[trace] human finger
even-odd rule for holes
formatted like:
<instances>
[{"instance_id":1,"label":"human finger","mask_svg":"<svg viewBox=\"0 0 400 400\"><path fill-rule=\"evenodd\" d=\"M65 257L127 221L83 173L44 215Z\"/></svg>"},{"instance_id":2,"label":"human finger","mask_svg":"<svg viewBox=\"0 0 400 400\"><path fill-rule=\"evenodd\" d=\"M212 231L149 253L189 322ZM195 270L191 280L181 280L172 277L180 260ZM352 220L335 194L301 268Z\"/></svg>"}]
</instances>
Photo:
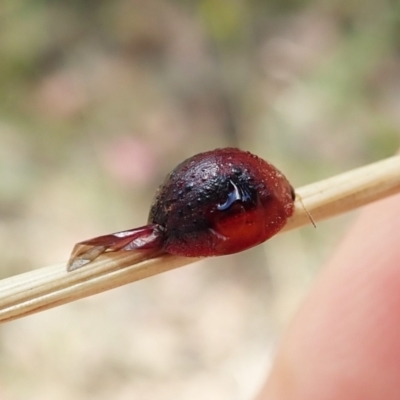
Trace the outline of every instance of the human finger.
<instances>
[{"instance_id":1,"label":"human finger","mask_svg":"<svg viewBox=\"0 0 400 400\"><path fill-rule=\"evenodd\" d=\"M315 400L349 399L353 400L400 399L400 194L376 203L365 208L331 260L318 278L285 335L270 376L258 400Z\"/></svg>"}]
</instances>

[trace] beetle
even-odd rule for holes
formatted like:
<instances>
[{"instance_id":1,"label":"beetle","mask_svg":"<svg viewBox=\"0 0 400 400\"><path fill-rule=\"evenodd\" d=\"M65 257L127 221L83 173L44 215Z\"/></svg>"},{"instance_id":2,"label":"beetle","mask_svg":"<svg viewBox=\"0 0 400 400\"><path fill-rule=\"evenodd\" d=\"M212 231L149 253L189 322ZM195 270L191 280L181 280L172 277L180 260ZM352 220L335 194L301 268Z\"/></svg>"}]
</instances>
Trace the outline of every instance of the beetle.
<instances>
[{"instance_id":1,"label":"beetle","mask_svg":"<svg viewBox=\"0 0 400 400\"><path fill-rule=\"evenodd\" d=\"M283 174L270 163L249 152L234 148L223 148L198 154L187 159L177 166L166 178L164 182L158 189L150 210L147 225L90 239L77 243L74 248L67 266L69 271L79 268L91 262L104 253L110 256L117 251L145 250L151 253L165 252L176 255L190 257L202 257L226 255L242 251L262 243L280 231L294 211L295 191Z\"/></svg>"}]
</instances>

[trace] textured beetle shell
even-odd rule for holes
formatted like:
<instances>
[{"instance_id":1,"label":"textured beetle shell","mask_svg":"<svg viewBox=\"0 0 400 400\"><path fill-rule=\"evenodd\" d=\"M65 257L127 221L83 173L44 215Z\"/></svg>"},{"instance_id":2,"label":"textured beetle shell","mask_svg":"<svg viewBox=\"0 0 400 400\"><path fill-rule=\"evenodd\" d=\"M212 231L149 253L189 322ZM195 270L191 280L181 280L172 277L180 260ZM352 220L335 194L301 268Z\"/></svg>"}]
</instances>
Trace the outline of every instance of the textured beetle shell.
<instances>
[{"instance_id":1,"label":"textured beetle shell","mask_svg":"<svg viewBox=\"0 0 400 400\"><path fill-rule=\"evenodd\" d=\"M171 172L158 190L150 212L148 222L159 225L163 238L163 249L172 254L194 257L199 256L210 256L234 253L256 245L266 240L280 230L294 211L294 190L282 173L269 163L250 153L233 148L225 148L198 154L184 161ZM242 188L248 193L251 200L249 210L257 212L257 221L259 232L255 237L243 235L241 240L230 245L229 240L224 240L219 244L219 235L215 231L216 219L222 215L221 204L226 203L233 185Z\"/></svg>"}]
</instances>

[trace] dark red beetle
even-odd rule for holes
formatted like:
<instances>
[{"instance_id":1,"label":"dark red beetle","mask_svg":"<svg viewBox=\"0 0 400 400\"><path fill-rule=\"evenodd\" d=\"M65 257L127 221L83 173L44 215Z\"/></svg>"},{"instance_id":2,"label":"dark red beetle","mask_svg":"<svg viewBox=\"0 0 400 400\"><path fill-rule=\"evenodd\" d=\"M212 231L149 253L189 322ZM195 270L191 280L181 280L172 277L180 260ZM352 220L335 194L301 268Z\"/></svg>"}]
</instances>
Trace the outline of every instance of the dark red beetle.
<instances>
[{"instance_id":1,"label":"dark red beetle","mask_svg":"<svg viewBox=\"0 0 400 400\"><path fill-rule=\"evenodd\" d=\"M293 214L295 194L294 190L283 174L269 163L250 153L233 148L225 148L198 154L179 164L168 176L158 190L149 214L148 225L134 229L98 237L75 244L67 269L74 270L94 260L101 254L119 251L144 250L151 252L164 252L187 257L200 257L224 255L239 252L261 243L277 233L285 224L288 218Z\"/></svg>"}]
</instances>

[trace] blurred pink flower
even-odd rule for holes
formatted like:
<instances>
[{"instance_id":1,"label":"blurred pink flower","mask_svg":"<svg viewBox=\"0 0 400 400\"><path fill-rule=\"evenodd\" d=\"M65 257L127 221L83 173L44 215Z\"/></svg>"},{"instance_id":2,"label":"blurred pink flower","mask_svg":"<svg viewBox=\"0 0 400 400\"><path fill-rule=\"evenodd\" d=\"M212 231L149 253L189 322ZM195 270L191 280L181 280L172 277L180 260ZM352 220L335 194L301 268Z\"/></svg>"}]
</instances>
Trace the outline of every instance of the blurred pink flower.
<instances>
[{"instance_id":1,"label":"blurred pink flower","mask_svg":"<svg viewBox=\"0 0 400 400\"><path fill-rule=\"evenodd\" d=\"M157 155L153 148L149 144L144 141L134 137L120 136L107 144L102 150L101 156L104 167L111 176L123 186L144 186L151 182L155 176L158 168Z\"/></svg>"}]
</instances>

